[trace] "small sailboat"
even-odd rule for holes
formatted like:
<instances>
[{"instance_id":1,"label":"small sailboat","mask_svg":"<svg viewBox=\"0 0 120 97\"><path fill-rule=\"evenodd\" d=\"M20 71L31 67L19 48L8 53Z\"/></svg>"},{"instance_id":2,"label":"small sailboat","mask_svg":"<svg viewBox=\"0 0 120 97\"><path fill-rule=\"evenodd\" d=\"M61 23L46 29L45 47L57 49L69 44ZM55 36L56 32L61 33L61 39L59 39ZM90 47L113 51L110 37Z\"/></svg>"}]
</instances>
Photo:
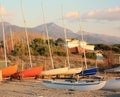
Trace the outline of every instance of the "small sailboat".
<instances>
[{"instance_id":1,"label":"small sailboat","mask_svg":"<svg viewBox=\"0 0 120 97\"><path fill-rule=\"evenodd\" d=\"M106 81L95 80L89 81L74 81L76 82L68 81L60 81L62 82L58 81L52 80L47 81L49 80L44 80L43 82L42 80L42 85L52 88L61 89L67 89L71 90L86 91L96 90L100 89L105 85Z\"/></svg>"},{"instance_id":2,"label":"small sailboat","mask_svg":"<svg viewBox=\"0 0 120 97\"><path fill-rule=\"evenodd\" d=\"M2 72L2 77L6 77L10 76L15 73L17 72L18 66L19 65L8 66L7 61L6 47L5 35L4 26L3 17L1 13L2 28L3 33L3 37L4 47L4 51L5 61L6 67L5 67L1 69L0 69ZM0 12L1 10L1 5L0 7Z\"/></svg>"},{"instance_id":3,"label":"small sailboat","mask_svg":"<svg viewBox=\"0 0 120 97\"><path fill-rule=\"evenodd\" d=\"M65 74L67 72L68 68L69 67L59 68L55 68L52 55L50 43L49 39L48 30L47 26L45 22L45 18L43 8L43 4L42 6L43 18L45 26L45 29L47 37L48 45L50 58L52 67L52 69L48 70L46 70L42 71L42 75L45 76L45 75L49 76L56 75Z\"/></svg>"},{"instance_id":4,"label":"small sailboat","mask_svg":"<svg viewBox=\"0 0 120 97\"><path fill-rule=\"evenodd\" d=\"M18 65L12 65L14 66L10 66L0 69L2 72L2 77L7 77L12 75L16 73L18 69Z\"/></svg>"},{"instance_id":5,"label":"small sailboat","mask_svg":"<svg viewBox=\"0 0 120 97\"><path fill-rule=\"evenodd\" d=\"M65 74L67 75L74 74L78 73L82 71L82 67L76 68L71 68L69 57L69 55L68 44L66 40L67 40L66 27L66 25L65 25L63 17L64 17L63 14L63 7L62 9L62 20L64 28L64 32L65 42L66 52L66 56L68 67L68 69L66 73Z\"/></svg>"},{"instance_id":6,"label":"small sailboat","mask_svg":"<svg viewBox=\"0 0 120 97\"><path fill-rule=\"evenodd\" d=\"M98 71L97 65L95 68L90 68L88 69L86 57L86 52L84 46L85 45L84 42L85 42L83 38L83 34L81 28L81 24L80 22L80 27L81 37L83 42L82 47L84 50L83 55L84 53L84 60L85 66L85 70L80 71L82 72L77 73L77 75L84 76L91 75L95 75Z\"/></svg>"},{"instance_id":7,"label":"small sailboat","mask_svg":"<svg viewBox=\"0 0 120 97\"><path fill-rule=\"evenodd\" d=\"M40 73L41 75L42 70L42 66L38 66L40 67L31 68L24 70L18 72L11 76L14 78L18 78L27 77L37 77Z\"/></svg>"},{"instance_id":8,"label":"small sailboat","mask_svg":"<svg viewBox=\"0 0 120 97\"><path fill-rule=\"evenodd\" d=\"M24 77L37 77L40 73L41 75L42 70L42 66L36 67L33 68L32 66L32 62L30 48L29 43L28 34L26 26L26 21L25 20L24 13L22 5L22 0L21 1L21 5L22 13L24 21L25 33L26 33L27 43L28 50L30 62L31 68L25 70L19 71L13 75L11 76L14 78L19 78L20 79Z\"/></svg>"},{"instance_id":9,"label":"small sailboat","mask_svg":"<svg viewBox=\"0 0 120 97\"><path fill-rule=\"evenodd\" d=\"M108 80L107 81L105 85L102 89L107 90L109 90L120 91L120 77L115 77L117 78L112 78ZM109 69L107 69L103 72L108 73L120 73L120 66L117 67Z\"/></svg>"},{"instance_id":10,"label":"small sailboat","mask_svg":"<svg viewBox=\"0 0 120 97\"><path fill-rule=\"evenodd\" d=\"M112 78L114 79L107 80L105 86L101 89L108 90L120 91L120 78Z\"/></svg>"},{"instance_id":11,"label":"small sailboat","mask_svg":"<svg viewBox=\"0 0 120 97\"><path fill-rule=\"evenodd\" d=\"M66 72L68 69L68 67L63 67L65 68L59 68L47 70L42 71L42 75L50 75L48 76L55 75L66 74Z\"/></svg>"}]
</instances>

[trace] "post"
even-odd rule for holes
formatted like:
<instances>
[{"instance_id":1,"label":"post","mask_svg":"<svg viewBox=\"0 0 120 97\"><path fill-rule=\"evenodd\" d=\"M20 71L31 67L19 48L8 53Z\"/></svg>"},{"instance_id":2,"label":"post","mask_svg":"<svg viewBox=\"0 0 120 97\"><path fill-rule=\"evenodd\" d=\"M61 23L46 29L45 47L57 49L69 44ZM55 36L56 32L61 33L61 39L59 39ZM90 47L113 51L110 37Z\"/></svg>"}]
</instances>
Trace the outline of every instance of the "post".
<instances>
[{"instance_id":1,"label":"post","mask_svg":"<svg viewBox=\"0 0 120 97\"><path fill-rule=\"evenodd\" d=\"M0 83L2 80L2 70L0 70Z\"/></svg>"}]
</instances>

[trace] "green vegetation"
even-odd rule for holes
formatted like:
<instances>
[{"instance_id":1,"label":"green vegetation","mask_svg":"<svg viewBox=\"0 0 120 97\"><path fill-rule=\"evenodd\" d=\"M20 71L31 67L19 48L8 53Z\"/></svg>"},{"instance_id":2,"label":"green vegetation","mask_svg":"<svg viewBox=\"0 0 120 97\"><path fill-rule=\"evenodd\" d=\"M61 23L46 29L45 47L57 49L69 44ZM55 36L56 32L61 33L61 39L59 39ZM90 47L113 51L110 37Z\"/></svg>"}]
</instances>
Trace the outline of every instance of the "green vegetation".
<instances>
[{"instance_id":1,"label":"green vegetation","mask_svg":"<svg viewBox=\"0 0 120 97\"><path fill-rule=\"evenodd\" d=\"M95 44L95 51L99 51L103 54L104 58L104 63L102 63L103 65L98 66L102 68L110 68L116 66L113 64L116 64L116 60L115 59L119 58L118 57L117 55L117 58L114 57L114 54L119 54L120 52L120 44L109 45L107 44ZM30 50L32 55L32 59L34 57L45 57L45 58L49 57L49 53L48 42L46 39L38 38L34 38L29 41L30 43ZM13 60L14 58L14 57L20 59L19 58L23 60L27 60L28 53L28 49L25 39L21 40L23 41L17 41L16 39L14 46L14 50L9 49L9 45L7 49L7 54L8 59L11 59L8 56L9 55ZM62 38L58 38L57 40L50 39L50 45L53 57L54 55L56 59L57 56L63 56L63 59L65 59L64 55L65 57L66 55L66 51L64 45L64 40ZM87 58L89 63L93 65L95 65L95 62L96 56L95 52L86 52L86 58ZM0 53L1 55L0 56L2 60L4 58L3 51L4 53L3 46L3 41L1 41L0 44ZM70 54L71 58L72 56L72 60L75 59L76 61L76 58L79 56L80 57L80 55L77 55L76 53L75 57L76 55L77 57L75 58L74 59L74 55L73 55ZM80 61L85 59L82 58L81 60L79 59L78 64L79 62L80 64L79 60ZM84 54L82 54L81 53L82 57L84 57ZM7 44L10 45L12 44ZM90 61L92 60L93 62ZM37 58L36 59L37 61ZM64 60L63 61L64 63Z\"/></svg>"},{"instance_id":2,"label":"green vegetation","mask_svg":"<svg viewBox=\"0 0 120 97\"><path fill-rule=\"evenodd\" d=\"M111 45L105 44L96 44L95 46L95 50L110 51L108 50L110 50L116 53L120 53L120 44L115 44Z\"/></svg>"},{"instance_id":3,"label":"green vegetation","mask_svg":"<svg viewBox=\"0 0 120 97\"><path fill-rule=\"evenodd\" d=\"M87 52L86 54L86 58L92 59L96 59L96 54L93 52ZM82 56L84 57L84 53Z\"/></svg>"},{"instance_id":4,"label":"green vegetation","mask_svg":"<svg viewBox=\"0 0 120 97\"><path fill-rule=\"evenodd\" d=\"M44 56L49 56L48 41L46 40L44 40L40 38L36 38L34 39L30 42L30 46L31 54L35 56L39 55ZM64 56L66 55L65 49L63 45L64 40L63 42L63 40L59 38L60 39L55 40L55 41L52 39L50 39L50 44L51 50L53 55ZM20 42L16 44L15 44L14 48L16 49L12 50L12 55L16 56L20 56L28 54L27 45L25 43L21 42ZM60 42L60 46L59 44Z\"/></svg>"}]
</instances>

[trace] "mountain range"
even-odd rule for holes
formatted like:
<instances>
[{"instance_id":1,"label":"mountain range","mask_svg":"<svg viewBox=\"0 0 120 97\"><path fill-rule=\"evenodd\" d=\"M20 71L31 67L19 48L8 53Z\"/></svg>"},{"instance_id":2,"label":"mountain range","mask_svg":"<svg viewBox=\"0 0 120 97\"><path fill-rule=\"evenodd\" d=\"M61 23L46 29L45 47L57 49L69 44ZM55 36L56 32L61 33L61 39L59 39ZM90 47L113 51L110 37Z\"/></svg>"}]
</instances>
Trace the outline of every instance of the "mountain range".
<instances>
[{"instance_id":1,"label":"mountain range","mask_svg":"<svg viewBox=\"0 0 120 97\"><path fill-rule=\"evenodd\" d=\"M84 40L88 42L90 44L119 44L120 42L120 37L112 36L108 35L98 34L88 32L82 31ZM54 39L60 38L64 38L64 28L54 23L47 23L46 25L48 29L49 38L50 37ZM6 22L4 22L4 28L6 33L9 32L10 32L10 26L12 30L12 31L16 33L22 31L22 32L24 31L24 27L22 27L15 25L11 25L10 23ZM33 27L30 28L29 26L27 29L29 33L37 32L41 34L46 34L45 27L45 25L43 24L41 25L40 25ZM79 31L75 33L72 31L68 29L66 29L66 34L68 38L74 38L82 40L81 39L81 32ZM0 21L0 39L2 39L2 24Z\"/></svg>"}]
</instances>

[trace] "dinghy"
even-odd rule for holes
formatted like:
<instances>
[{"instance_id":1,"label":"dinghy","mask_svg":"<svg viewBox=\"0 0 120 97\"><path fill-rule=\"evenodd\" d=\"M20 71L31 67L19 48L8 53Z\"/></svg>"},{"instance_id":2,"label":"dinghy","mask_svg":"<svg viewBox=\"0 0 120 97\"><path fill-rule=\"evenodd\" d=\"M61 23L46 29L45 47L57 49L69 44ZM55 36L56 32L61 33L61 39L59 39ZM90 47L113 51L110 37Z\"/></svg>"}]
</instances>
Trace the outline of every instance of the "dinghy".
<instances>
[{"instance_id":1,"label":"dinghy","mask_svg":"<svg viewBox=\"0 0 120 97\"><path fill-rule=\"evenodd\" d=\"M105 85L106 81L95 80L89 81L74 81L76 82L68 81L61 82L59 81L51 80L47 81L49 80L44 80L43 82L42 80L42 85L52 88L61 89L68 89L72 90L87 91L96 90L100 89Z\"/></svg>"},{"instance_id":2,"label":"dinghy","mask_svg":"<svg viewBox=\"0 0 120 97\"><path fill-rule=\"evenodd\" d=\"M51 75L49 76L54 75L66 74L66 72L68 69L68 67L64 67L66 68L59 68L53 69L42 71L41 75Z\"/></svg>"},{"instance_id":3,"label":"dinghy","mask_svg":"<svg viewBox=\"0 0 120 97\"><path fill-rule=\"evenodd\" d=\"M15 66L10 66L0 69L2 72L2 77L6 77L10 76L15 73L17 72L18 66L19 65L13 65Z\"/></svg>"},{"instance_id":4,"label":"dinghy","mask_svg":"<svg viewBox=\"0 0 120 97\"><path fill-rule=\"evenodd\" d=\"M21 71L18 72L11 76L14 78L18 78L17 77L19 78L24 77L35 77L39 75L40 73L41 75L42 70L42 66L37 67L31 68Z\"/></svg>"},{"instance_id":5,"label":"dinghy","mask_svg":"<svg viewBox=\"0 0 120 97\"><path fill-rule=\"evenodd\" d=\"M0 69L2 72L2 77L5 77L10 76L15 73L16 73L17 69L18 69L18 65L10 66L8 66L7 59L7 54L6 47L6 43L5 39L6 41L5 32L4 25L3 16L4 15L0 14L2 23L2 27L3 37L3 45L4 51L3 49L4 53L5 61L6 67L1 69ZM0 9L1 11L1 7L0 5Z\"/></svg>"},{"instance_id":6,"label":"dinghy","mask_svg":"<svg viewBox=\"0 0 120 97\"><path fill-rule=\"evenodd\" d=\"M83 70L81 69L83 68L73 68L63 67L65 68L60 68L52 69L44 71L42 71L42 75L58 75L63 74L67 75L71 74L75 74Z\"/></svg>"},{"instance_id":7,"label":"dinghy","mask_svg":"<svg viewBox=\"0 0 120 97\"><path fill-rule=\"evenodd\" d=\"M28 32L26 26L26 22L25 18L22 4L22 0L21 1L21 9L24 23L24 28L26 36L27 43L28 51L30 62L31 68L24 70L20 71L16 73L11 76L11 80L13 78L19 78L20 79L24 77L36 77L40 74L42 70L42 66L36 67L33 68L32 63L32 61L30 49L28 36Z\"/></svg>"},{"instance_id":8,"label":"dinghy","mask_svg":"<svg viewBox=\"0 0 120 97\"><path fill-rule=\"evenodd\" d=\"M42 71L42 76L47 76L45 75L49 76L56 75L65 74L67 72L68 68L68 67L59 68L55 68L54 61L53 63L54 60L53 59L52 52L50 44L50 40L48 32L49 32L46 24L45 17L44 18L45 14L44 16L43 4L42 6L43 20L45 21L43 21L45 25L44 26L44 27L46 34L48 43L47 41L47 43L48 45L50 58L52 67L50 70L46 70Z\"/></svg>"},{"instance_id":9,"label":"dinghy","mask_svg":"<svg viewBox=\"0 0 120 97\"><path fill-rule=\"evenodd\" d=\"M111 79L105 82L107 83L105 85L102 89L107 90L113 90L118 91L119 90L120 92L120 78L115 78Z\"/></svg>"}]
</instances>

